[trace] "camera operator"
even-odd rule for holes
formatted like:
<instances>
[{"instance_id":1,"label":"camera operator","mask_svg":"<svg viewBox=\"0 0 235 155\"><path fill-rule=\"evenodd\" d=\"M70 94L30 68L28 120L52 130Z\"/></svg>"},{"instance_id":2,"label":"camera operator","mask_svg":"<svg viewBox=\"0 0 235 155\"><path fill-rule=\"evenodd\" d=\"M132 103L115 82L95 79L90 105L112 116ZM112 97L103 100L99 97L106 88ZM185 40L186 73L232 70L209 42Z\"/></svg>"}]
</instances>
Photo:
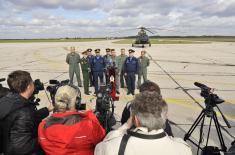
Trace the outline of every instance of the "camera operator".
<instances>
[{"instance_id":1,"label":"camera operator","mask_svg":"<svg viewBox=\"0 0 235 155\"><path fill-rule=\"evenodd\" d=\"M118 129L109 133L106 137L103 142L99 143L96 147L95 151L95 155L111 155L115 154L122 155L132 155L155 154L159 154L170 155L174 154L181 155L191 155L192 153L190 147L181 139L174 138L170 137L165 133L163 129L166 119L166 109L164 105L164 101L161 96L156 92L144 91L135 97L132 103L131 108L131 116L125 124Z\"/></svg>"},{"instance_id":2,"label":"camera operator","mask_svg":"<svg viewBox=\"0 0 235 155\"><path fill-rule=\"evenodd\" d=\"M139 89L140 93L141 92L147 91L156 92L161 95L161 91L159 86L155 83L151 81L148 80L146 81L142 84L141 85ZM128 102L122 113L121 123L123 124L127 122L127 121L130 116L130 112L131 102ZM170 126L169 121L170 120L166 119L166 122L164 130L165 130L165 131L168 135L169 136L173 136L173 134ZM166 109L166 113L168 111L168 107L167 104L164 104Z\"/></svg>"},{"instance_id":3,"label":"camera operator","mask_svg":"<svg viewBox=\"0 0 235 155\"><path fill-rule=\"evenodd\" d=\"M77 112L81 100L80 96L80 92L77 87L66 85L58 88L55 97L55 113L46 120L40 123L38 132L39 138L39 142L46 154L51 155L65 155L74 154L89 155L93 155L96 144L100 142L105 136L105 131L100 124L95 114L91 111L81 111Z\"/></svg>"},{"instance_id":4,"label":"camera operator","mask_svg":"<svg viewBox=\"0 0 235 155\"><path fill-rule=\"evenodd\" d=\"M2 123L3 127L3 151L4 155L10 155L41 154L42 152L39 145L37 141L37 130L39 123L43 118L47 117L52 109L44 108L37 111L34 104L28 99L33 95L34 89L34 84L29 72L23 71L14 71L8 75L7 83L10 89L10 93L0 99L0 119Z\"/></svg>"}]
</instances>

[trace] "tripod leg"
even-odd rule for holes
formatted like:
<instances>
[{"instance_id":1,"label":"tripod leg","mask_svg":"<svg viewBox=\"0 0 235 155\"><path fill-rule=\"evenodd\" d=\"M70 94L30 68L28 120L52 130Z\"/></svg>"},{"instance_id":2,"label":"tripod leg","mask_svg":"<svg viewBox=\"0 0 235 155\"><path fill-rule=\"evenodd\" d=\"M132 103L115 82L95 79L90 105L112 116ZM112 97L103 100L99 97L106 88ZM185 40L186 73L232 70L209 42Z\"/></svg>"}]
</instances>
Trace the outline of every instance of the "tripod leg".
<instances>
[{"instance_id":1,"label":"tripod leg","mask_svg":"<svg viewBox=\"0 0 235 155\"><path fill-rule=\"evenodd\" d=\"M222 151L224 151L224 153L227 149L225 145L224 141L220 127L220 125L218 121L218 119L216 113L217 112L213 112L213 118L216 128L217 133L220 141Z\"/></svg>"},{"instance_id":2,"label":"tripod leg","mask_svg":"<svg viewBox=\"0 0 235 155\"><path fill-rule=\"evenodd\" d=\"M198 155L201 142L203 141L203 130L205 118L205 114L201 123L200 132L200 133L198 145L197 147L198 147L197 151L197 155Z\"/></svg>"},{"instance_id":3,"label":"tripod leg","mask_svg":"<svg viewBox=\"0 0 235 155\"><path fill-rule=\"evenodd\" d=\"M206 147L208 144L210 133L212 120L212 116L210 119L210 121L209 128L207 138Z\"/></svg>"},{"instance_id":4,"label":"tripod leg","mask_svg":"<svg viewBox=\"0 0 235 155\"><path fill-rule=\"evenodd\" d=\"M200 122L205 116L205 111L204 108L197 118L189 130L185 135L184 139L185 141L188 140L192 133L198 125Z\"/></svg>"}]
</instances>

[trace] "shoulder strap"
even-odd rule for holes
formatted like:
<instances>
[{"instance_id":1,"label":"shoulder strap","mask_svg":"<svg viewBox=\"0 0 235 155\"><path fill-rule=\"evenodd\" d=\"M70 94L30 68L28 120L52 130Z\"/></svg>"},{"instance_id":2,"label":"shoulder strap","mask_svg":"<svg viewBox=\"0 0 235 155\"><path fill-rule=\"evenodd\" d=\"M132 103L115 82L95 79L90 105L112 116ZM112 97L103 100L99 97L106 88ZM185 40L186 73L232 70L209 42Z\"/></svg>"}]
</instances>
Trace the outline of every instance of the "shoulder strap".
<instances>
[{"instance_id":1,"label":"shoulder strap","mask_svg":"<svg viewBox=\"0 0 235 155\"><path fill-rule=\"evenodd\" d=\"M129 140L130 136L129 134L125 134L122 138L121 143L119 149L118 155L124 155L128 140Z\"/></svg>"},{"instance_id":2,"label":"shoulder strap","mask_svg":"<svg viewBox=\"0 0 235 155\"><path fill-rule=\"evenodd\" d=\"M131 136L143 139L147 139L151 140L154 139L158 139L162 138L166 136L166 133L164 132L158 134L152 135L145 135L140 133L134 132L130 130L127 130L127 134L125 134L122 138L121 143L119 149L118 155L124 155L127 144L128 141Z\"/></svg>"},{"instance_id":3,"label":"shoulder strap","mask_svg":"<svg viewBox=\"0 0 235 155\"><path fill-rule=\"evenodd\" d=\"M130 131L132 130L127 130L127 134L131 136L143 139L150 139L148 140L154 139L158 139L162 138L166 136L166 133L164 132L157 134L151 135L147 135L136 132Z\"/></svg>"}]
</instances>

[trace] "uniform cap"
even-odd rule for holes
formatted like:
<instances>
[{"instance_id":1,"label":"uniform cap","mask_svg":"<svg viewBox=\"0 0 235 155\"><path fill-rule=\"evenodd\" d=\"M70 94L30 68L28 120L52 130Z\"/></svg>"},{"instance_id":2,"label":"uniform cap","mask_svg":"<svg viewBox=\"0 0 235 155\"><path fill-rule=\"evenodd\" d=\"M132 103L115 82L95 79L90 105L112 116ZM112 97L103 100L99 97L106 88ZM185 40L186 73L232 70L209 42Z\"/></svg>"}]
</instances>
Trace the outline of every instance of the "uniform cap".
<instances>
[{"instance_id":1,"label":"uniform cap","mask_svg":"<svg viewBox=\"0 0 235 155\"><path fill-rule=\"evenodd\" d=\"M95 53L100 53L100 49L95 49Z\"/></svg>"},{"instance_id":2,"label":"uniform cap","mask_svg":"<svg viewBox=\"0 0 235 155\"><path fill-rule=\"evenodd\" d=\"M134 53L135 51L131 49L127 50L130 52L128 53Z\"/></svg>"},{"instance_id":3,"label":"uniform cap","mask_svg":"<svg viewBox=\"0 0 235 155\"><path fill-rule=\"evenodd\" d=\"M92 52L92 49L90 48L86 50L89 52Z\"/></svg>"}]
</instances>

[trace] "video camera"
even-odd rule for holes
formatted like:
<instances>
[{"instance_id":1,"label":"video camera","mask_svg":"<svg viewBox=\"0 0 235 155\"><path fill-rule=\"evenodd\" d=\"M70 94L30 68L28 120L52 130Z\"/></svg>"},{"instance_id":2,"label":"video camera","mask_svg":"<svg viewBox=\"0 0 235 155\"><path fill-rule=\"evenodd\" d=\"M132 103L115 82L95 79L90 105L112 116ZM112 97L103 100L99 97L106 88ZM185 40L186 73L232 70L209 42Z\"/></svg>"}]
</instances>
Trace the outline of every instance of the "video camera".
<instances>
[{"instance_id":1,"label":"video camera","mask_svg":"<svg viewBox=\"0 0 235 155\"><path fill-rule=\"evenodd\" d=\"M219 104L224 102L224 100L219 98L216 93L215 95L212 90L213 90L213 89L205 85L198 82L195 82L194 85L200 88L201 88L201 92L200 95L205 98L205 102L206 106L210 106L209 105L214 107L215 106L217 105L215 104Z\"/></svg>"},{"instance_id":2,"label":"video camera","mask_svg":"<svg viewBox=\"0 0 235 155\"><path fill-rule=\"evenodd\" d=\"M112 125L113 127L116 123L116 121L114 117L114 101L112 95L111 97L112 87L111 83L106 85L101 85L100 88L99 92L97 93L96 106L95 112L98 119L102 125L106 130L106 132L107 132L111 131Z\"/></svg>"},{"instance_id":3,"label":"video camera","mask_svg":"<svg viewBox=\"0 0 235 155\"><path fill-rule=\"evenodd\" d=\"M33 82L34 84L34 90L33 94L29 99L31 102L32 103L36 106L38 106L40 101L40 99L35 96L38 95L40 91L44 90L44 84L39 80L41 79L37 79Z\"/></svg>"}]
</instances>

